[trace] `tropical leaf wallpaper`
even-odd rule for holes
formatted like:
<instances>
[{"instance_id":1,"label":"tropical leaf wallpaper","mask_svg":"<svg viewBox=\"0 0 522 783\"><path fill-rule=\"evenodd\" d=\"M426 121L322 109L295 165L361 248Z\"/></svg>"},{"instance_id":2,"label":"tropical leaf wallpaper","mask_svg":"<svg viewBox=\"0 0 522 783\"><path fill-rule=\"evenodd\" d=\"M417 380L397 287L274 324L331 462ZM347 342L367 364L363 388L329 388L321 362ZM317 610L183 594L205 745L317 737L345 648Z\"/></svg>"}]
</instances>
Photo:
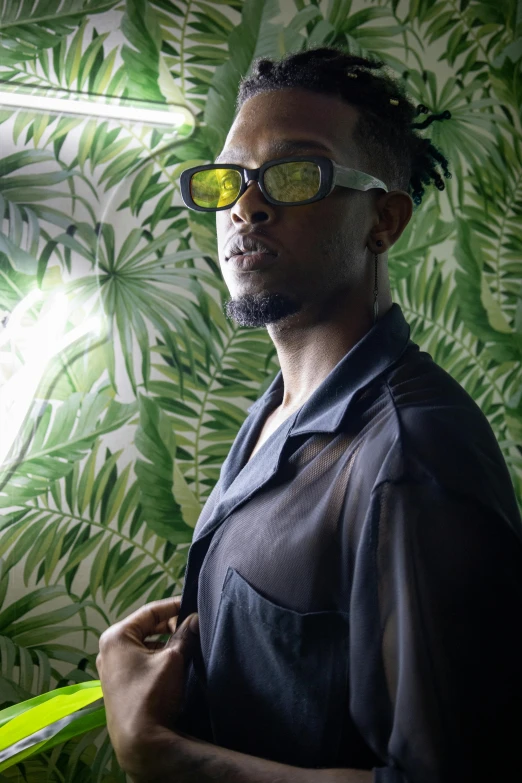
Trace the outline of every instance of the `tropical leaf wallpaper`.
<instances>
[{"instance_id":1,"label":"tropical leaf wallpaper","mask_svg":"<svg viewBox=\"0 0 522 783\"><path fill-rule=\"evenodd\" d=\"M181 592L187 553L195 523L250 404L265 391L280 367L265 329L241 329L223 315L227 292L218 267L214 216L187 211L179 194L179 174L185 167L213 161L232 122L239 77L248 73L253 59L323 45L343 45L350 53L381 57L406 84L411 96L434 112L451 111L452 120L430 126L428 134L448 158L453 176L443 192L428 187L423 203L389 255L392 290L412 327L412 337L472 395L491 423L509 467L522 507L522 5L514 0L383 0L377 3L334 0L4 0L0 5L0 89L68 95L69 91L126 98L137 106L135 122L66 116L25 108L0 108L0 709L62 686L98 679L95 660L100 632L146 602ZM124 782L103 726L0 772L0 780ZM142 101L182 112L183 122L159 129L139 121Z\"/></svg>"}]
</instances>

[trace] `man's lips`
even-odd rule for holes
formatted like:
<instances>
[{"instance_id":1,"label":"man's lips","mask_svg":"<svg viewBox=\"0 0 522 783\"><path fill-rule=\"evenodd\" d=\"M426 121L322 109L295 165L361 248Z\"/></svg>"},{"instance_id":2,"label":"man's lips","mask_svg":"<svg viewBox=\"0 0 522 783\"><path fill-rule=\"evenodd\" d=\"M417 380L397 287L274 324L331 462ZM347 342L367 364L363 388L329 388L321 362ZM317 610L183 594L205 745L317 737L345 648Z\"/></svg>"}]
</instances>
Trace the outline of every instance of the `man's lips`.
<instances>
[{"instance_id":1,"label":"man's lips","mask_svg":"<svg viewBox=\"0 0 522 783\"><path fill-rule=\"evenodd\" d=\"M239 254L230 257L228 261L234 268L240 271L249 271L260 270L272 266L278 257L274 254L260 251L247 255Z\"/></svg>"},{"instance_id":2,"label":"man's lips","mask_svg":"<svg viewBox=\"0 0 522 783\"><path fill-rule=\"evenodd\" d=\"M225 262L235 256L242 254L246 254L250 252L255 253L264 253L278 255L278 250L277 246L273 247L271 240L270 242L264 237L254 232L246 235L238 235L232 238L228 245L230 249L225 255Z\"/></svg>"}]
</instances>

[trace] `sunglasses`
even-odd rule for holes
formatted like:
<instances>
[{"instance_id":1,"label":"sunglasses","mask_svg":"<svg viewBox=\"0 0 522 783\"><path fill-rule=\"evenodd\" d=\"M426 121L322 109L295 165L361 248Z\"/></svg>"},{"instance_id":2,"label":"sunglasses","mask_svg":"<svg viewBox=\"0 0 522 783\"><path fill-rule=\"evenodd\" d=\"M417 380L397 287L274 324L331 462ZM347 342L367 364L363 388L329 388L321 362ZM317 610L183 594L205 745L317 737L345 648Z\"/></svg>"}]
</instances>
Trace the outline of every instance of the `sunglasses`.
<instances>
[{"instance_id":1,"label":"sunglasses","mask_svg":"<svg viewBox=\"0 0 522 783\"><path fill-rule=\"evenodd\" d=\"M387 186L381 181L366 173L339 165L327 157L311 155L286 158L269 161L256 169L249 169L233 164L209 164L189 168L182 172L180 178L180 187L182 198L186 206L197 211L212 212L231 208L244 193L250 181L257 181L264 196L269 203L287 206L308 204L324 198L330 194L336 185L364 191L374 188L380 188L388 192Z\"/></svg>"}]
</instances>

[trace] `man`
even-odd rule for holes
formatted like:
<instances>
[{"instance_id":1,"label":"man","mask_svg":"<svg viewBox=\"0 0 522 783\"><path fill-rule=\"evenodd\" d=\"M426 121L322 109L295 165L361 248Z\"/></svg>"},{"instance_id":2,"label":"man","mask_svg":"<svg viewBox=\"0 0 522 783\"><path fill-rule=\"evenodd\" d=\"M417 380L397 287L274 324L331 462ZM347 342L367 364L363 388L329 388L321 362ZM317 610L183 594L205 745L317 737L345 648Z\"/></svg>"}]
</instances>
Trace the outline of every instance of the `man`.
<instances>
[{"instance_id":1,"label":"man","mask_svg":"<svg viewBox=\"0 0 522 783\"><path fill-rule=\"evenodd\" d=\"M303 193L306 172L301 168L266 177L263 182L248 180L239 195L233 169L219 184L219 200L212 204L214 181L194 180L183 197L216 211L219 259L230 294L226 312L244 327L265 324L277 350L281 371L265 394L251 407L194 531L182 598L153 602L103 634L98 658L111 735L119 760L134 781L258 783L449 783L522 780L522 674L522 524L509 474L488 422L466 392L412 342L399 304L393 304L384 257L412 219L412 199L404 189L334 187L327 197L296 206L272 202L286 192ZM353 140L359 109L337 97L292 87L255 94L242 104L217 162L252 169L293 156L324 156L347 169L372 177ZM148 652L146 637L176 627L169 617L178 614L178 629L164 651ZM189 633L189 621L199 613L199 637ZM263 256L237 256L246 250L261 250Z\"/></svg>"}]
</instances>

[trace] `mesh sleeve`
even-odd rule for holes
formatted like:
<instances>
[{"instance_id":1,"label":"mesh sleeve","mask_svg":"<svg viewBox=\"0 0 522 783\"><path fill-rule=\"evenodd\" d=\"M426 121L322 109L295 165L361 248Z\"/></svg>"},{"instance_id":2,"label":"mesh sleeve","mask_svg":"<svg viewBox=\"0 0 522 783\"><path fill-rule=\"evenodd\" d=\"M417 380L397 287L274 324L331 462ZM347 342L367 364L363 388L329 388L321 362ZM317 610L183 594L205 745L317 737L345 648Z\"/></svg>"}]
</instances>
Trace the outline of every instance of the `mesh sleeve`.
<instances>
[{"instance_id":1,"label":"mesh sleeve","mask_svg":"<svg viewBox=\"0 0 522 783\"><path fill-rule=\"evenodd\" d=\"M373 493L356 560L351 605L350 680L355 684L350 695L350 712L363 737L384 763L373 771L375 781L399 781L406 783L461 783L474 780L522 781L522 544L504 520L480 504L449 493L434 480L383 483Z\"/></svg>"}]
</instances>

